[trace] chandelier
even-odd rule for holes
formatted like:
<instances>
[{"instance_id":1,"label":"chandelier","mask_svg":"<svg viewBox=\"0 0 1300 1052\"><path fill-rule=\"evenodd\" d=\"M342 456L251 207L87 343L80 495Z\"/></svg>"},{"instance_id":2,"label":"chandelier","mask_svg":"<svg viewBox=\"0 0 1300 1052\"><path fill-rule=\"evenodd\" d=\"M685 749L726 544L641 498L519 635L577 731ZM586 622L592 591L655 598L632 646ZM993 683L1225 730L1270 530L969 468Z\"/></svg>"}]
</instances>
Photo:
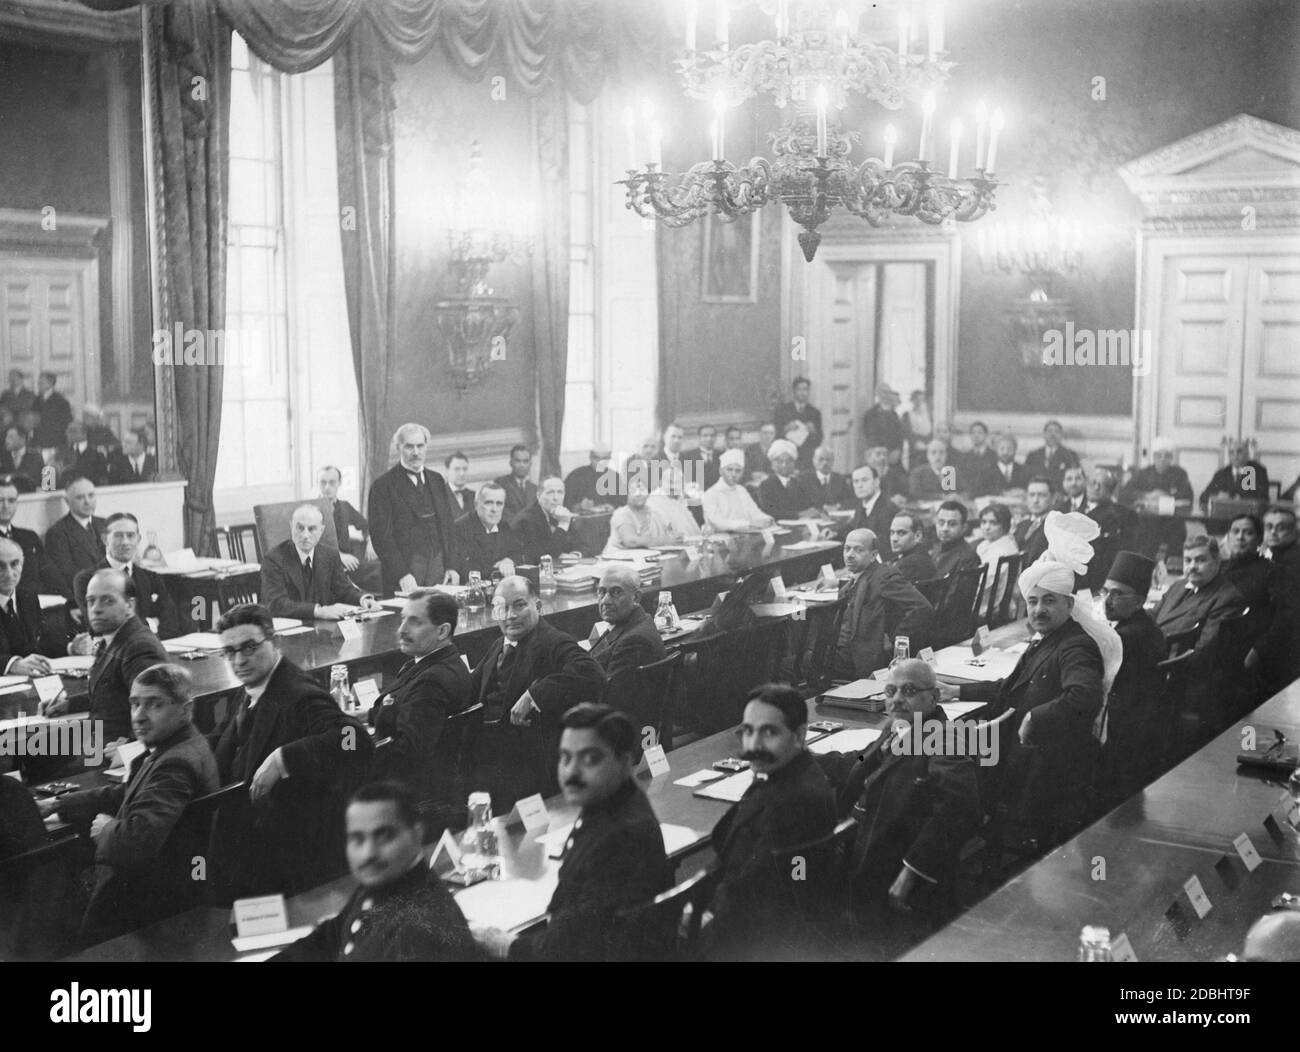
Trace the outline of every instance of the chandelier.
<instances>
[{"instance_id":1,"label":"chandelier","mask_svg":"<svg viewBox=\"0 0 1300 1052\"><path fill-rule=\"evenodd\" d=\"M484 378L492 362L504 359L510 333L520 316L519 308L486 285L491 266L508 259L520 264L532 249L531 226L523 212L512 216L502 213L503 199L491 194L483 175L479 142L471 143L470 161L460 193L454 196L448 207L449 266L456 288L455 294L435 302L435 322L446 346L453 383L460 397Z\"/></svg>"},{"instance_id":2,"label":"chandelier","mask_svg":"<svg viewBox=\"0 0 1300 1052\"><path fill-rule=\"evenodd\" d=\"M686 0L685 56L677 63L687 96L709 101L713 106L712 157L679 174L662 171L662 130L649 105L643 107L648 136L648 162L643 169L628 168L626 205L640 216L677 228L713 214L728 223L774 201L782 203L801 230L798 239L806 259L811 262L822 239L818 229L839 207L877 226L890 215L913 216L928 224L977 220L994 207L996 152L1003 121L1001 110L977 109L974 174L959 177L961 122L952 123L947 171L936 168L935 99L952 66L945 58L943 11L939 3L906 4L900 12L896 48L856 31L850 13L830 0L766 0L759 6L775 20L775 39L729 47L729 0L716 0L715 47L699 49L696 0ZM892 124L884 129L882 155L855 162L849 156L860 135L842 128L838 115L853 95L863 95L891 111L919 104L921 127L915 158L896 161L897 130ZM791 114L779 131L768 134L774 158L756 157L740 168L725 159L726 110L762 94ZM637 124L627 111L629 146L634 165L638 145ZM926 25L925 47L921 46L920 21Z\"/></svg>"}]
</instances>

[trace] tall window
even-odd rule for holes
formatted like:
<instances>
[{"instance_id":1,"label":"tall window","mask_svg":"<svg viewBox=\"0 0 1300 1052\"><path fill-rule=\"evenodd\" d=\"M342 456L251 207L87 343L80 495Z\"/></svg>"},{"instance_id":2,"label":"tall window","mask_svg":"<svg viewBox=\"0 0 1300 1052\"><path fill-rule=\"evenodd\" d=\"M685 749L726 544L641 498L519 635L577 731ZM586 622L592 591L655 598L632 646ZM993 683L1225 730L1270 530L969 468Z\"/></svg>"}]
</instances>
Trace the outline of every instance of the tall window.
<instances>
[{"instance_id":1,"label":"tall window","mask_svg":"<svg viewBox=\"0 0 1300 1052\"><path fill-rule=\"evenodd\" d=\"M585 460L589 451L597 442L596 288L592 180L594 164L592 142L592 109L569 102L570 162L570 243L569 270L570 286L565 411L561 446L566 468Z\"/></svg>"}]
</instances>

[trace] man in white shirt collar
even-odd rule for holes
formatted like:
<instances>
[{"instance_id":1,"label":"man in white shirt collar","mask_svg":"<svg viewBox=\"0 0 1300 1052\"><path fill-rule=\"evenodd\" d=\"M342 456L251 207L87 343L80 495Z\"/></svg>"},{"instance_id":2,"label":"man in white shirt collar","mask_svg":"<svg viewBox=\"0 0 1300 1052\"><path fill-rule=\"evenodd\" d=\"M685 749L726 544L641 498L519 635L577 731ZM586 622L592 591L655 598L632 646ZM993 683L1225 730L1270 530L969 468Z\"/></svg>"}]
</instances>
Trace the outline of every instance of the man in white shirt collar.
<instances>
[{"instance_id":1,"label":"man in white shirt collar","mask_svg":"<svg viewBox=\"0 0 1300 1052\"><path fill-rule=\"evenodd\" d=\"M81 477L69 484L65 490L65 499L70 515L78 525L87 530L91 528L97 502L95 485L89 478Z\"/></svg>"},{"instance_id":2,"label":"man in white shirt collar","mask_svg":"<svg viewBox=\"0 0 1300 1052\"><path fill-rule=\"evenodd\" d=\"M21 619L22 613L18 605L16 591L22 575L24 556L21 547L11 539L0 539L0 617L4 617L6 643L0 644L7 651L13 644L9 630L10 619ZM9 658L4 670L5 674L28 676L49 675L51 666L45 657L36 653L27 655L17 654ZM40 635L40 624L25 626L30 644L34 647Z\"/></svg>"},{"instance_id":3,"label":"man in white shirt collar","mask_svg":"<svg viewBox=\"0 0 1300 1052\"><path fill-rule=\"evenodd\" d=\"M1062 484L1062 488L1066 505L1062 510L1067 511L1074 511L1086 513L1089 503L1087 492L1087 478L1082 466L1067 468L1064 474Z\"/></svg>"}]
</instances>

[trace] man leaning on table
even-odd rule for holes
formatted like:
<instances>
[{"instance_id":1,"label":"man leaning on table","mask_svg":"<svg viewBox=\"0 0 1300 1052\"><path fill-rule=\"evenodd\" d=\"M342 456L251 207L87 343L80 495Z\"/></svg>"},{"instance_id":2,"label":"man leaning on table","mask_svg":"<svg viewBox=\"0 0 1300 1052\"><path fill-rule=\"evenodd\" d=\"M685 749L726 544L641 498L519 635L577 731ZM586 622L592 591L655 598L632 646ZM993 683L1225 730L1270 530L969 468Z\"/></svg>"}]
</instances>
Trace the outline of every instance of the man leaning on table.
<instances>
[{"instance_id":1,"label":"man leaning on table","mask_svg":"<svg viewBox=\"0 0 1300 1052\"><path fill-rule=\"evenodd\" d=\"M494 927L471 926L475 938L493 958L517 961L608 961L645 959L651 950L646 938L655 934L619 917L620 912L650 901L672 883L659 821L633 775L639 732L625 714L603 704L579 704L563 715L557 775L566 804L581 808L562 852L556 889L547 908L548 920L545 930L517 937Z\"/></svg>"},{"instance_id":2,"label":"man leaning on table","mask_svg":"<svg viewBox=\"0 0 1300 1052\"><path fill-rule=\"evenodd\" d=\"M375 608L374 597L363 593L345 574L338 549L321 543L324 527L324 516L315 504L303 504L294 510L291 519L291 536L265 555L261 564L262 596L272 615L307 620L342 620L357 606Z\"/></svg>"}]
</instances>

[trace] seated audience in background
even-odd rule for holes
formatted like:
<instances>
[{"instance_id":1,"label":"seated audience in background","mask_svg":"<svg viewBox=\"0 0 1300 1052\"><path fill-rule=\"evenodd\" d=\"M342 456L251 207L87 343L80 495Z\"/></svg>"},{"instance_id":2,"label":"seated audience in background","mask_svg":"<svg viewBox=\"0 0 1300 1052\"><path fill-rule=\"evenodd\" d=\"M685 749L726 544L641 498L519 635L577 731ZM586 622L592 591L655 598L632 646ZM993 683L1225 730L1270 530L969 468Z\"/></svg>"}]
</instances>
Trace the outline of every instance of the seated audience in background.
<instances>
[{"instance_id":1,"label":"seated audience in background","mask_svg":"<svg viewBox=\"0 0 1300 1052\"><path fill-rule=\"evenodd\" d=\"M1062 494L1057 504L1057 510L1064 512L1073 512L1086 513L1089 505L1088 492L1088 476L1082 465L1074 465L1064 471L1061 483Z\"/></svg>"},{"instance_id":2,"label":"seated audience in background","mask_svg":"<svg viewBox=\"0 0 1300 1052\"><path fill-rule=\"evenodd\" d=\"M65 440L67 427L73 420L72 410L66 399L56 389L58 378L54 372L44 371L38 375L38 392L28 411L38 414L39 421L34 430L33 441L38 449L58 448Z\"/></svg>"},{"instance_id":3,"label":"seated audience in background","mask_svg":"<svg viewBox=\"0 0 1300 1052\"><path fill-rule=\"evenodd\" d=\"M1050 420L1043 427L1044 445L1028 454L1023 463L1026 474L1030 477L1041 475L1045 476L1051 480L1053 489L1060 489L1065 471L1069 468L1079 466L1080 460L1077 453L1063 444L1063 429L1058 421Z\"/></svg>"},{"instance_id":4,"label":"seated audience in background","mask_svg":"<svg viewBox=\"0 0 1300 1052\"><path fill-rule=\"evenodd\" d=\"M914 513L900 512L892 519L889 531L891 555L889 562L912 584L938 579L939 574L923 543L925 528L924 520Z\"/></svg>"},{"instance_id":5,"label":"seated audience in background","mask_svg":"<svg viewBox=\"0 0 1300 1052\"><path fill-rule=\"evenodd\" d=\"M757 501L762 511L778 520L799 518L815 514L814 498L794 474L797 452L793 444L783 439L777 439L767 448L771 474L763 480L758 489Z\"/></svg>"},{"instance_id":6,"label":"seated audience in background","mask_svg":"<svg viewBox=\"0 0 1300 1052\"><path fill-rule=\"evenodd\" d=\"M1122 503L1129 506L1156 502L1160 497L1171 497L1178 501L1190 504L1193 498L1192 486L1185 470L1175 463L1177 449L1171 440L1158 436L1152 443L1152 463L1134 473L1121 490L1118 499Z\"/></svg>"},{"instance_id":7,"label":"seated audience in background","mask_svg":"<svg viewBox=\"0 0 1300 1052\"><path fill-rule=\"evenodd\" d=\"M458 520L455 526L456 545L459 561L457 568L463 582L468 582L469 573L477 571L482 581L490 581L495 571L504 576L512 576L515 572L515 566L524 562L522 544L514 530L504 520L505 491L494 481L481 486L475 495L473 513Z\"/></svg>"},{"instance_id":8,"label":"seated audience in background","mask_svg":"<svg viewBox=\"0 0 1300 1052\"><path fill-rule=\"evenodd\" d=\"M1155 623L1166 637L1182 633L1199 624L1200 628L1194 647L1198 657L1194 664L1196 670L1207 671L1214 658L1214 646L1222 623L1227 619L1241 614L1246 606L1244 598L1221 572L1221 555L1218 542L1206 534L1187 539L1183 548L1184 576L1172 584L1162 597L1154 612Z\"/></svg>"},{"instance_id":9,"label":"seated audience in background","mask_svg":"<svg viewBox=\"0 0 1300 1052\"><path fill-rule=\"evenodd\" d=\"M131 737L130 690L135 678L149 666L170 660L158 638L136 614L138 589L135 579L118 570L102 569L94 572L87 583L85 602L89 632L78 635L68 646L69 653L83 656L95 654L89 674L87 695L70 699L66 692L41 706L42 715L52 716L88 710L90 719L103 721L103 740L107 742ZM92 643L92 636L99 637L98 643Z\"/></svg>"},{"instance_id":10,"label":"seated audience in background","mask_svg":"<svg viewBox=\"0 0 1300 1052\"><path fill-rule=\"evenodd\" d=\"M1087 501L1086 514L1099 524L1101 533L1093 542L1094 556L1085 575L1085 587L1095 592L1105 580L1105 575L1120 550L1132 547L1137 540L1138 520L1136 512L1114 501L1113 496L1117 483L1114 473L1108 468L1097 466L1089 473L1086 491Z\"/></svg>"},{"instance_id":11,"label":"seated audience in background","mask_svg":"<svg viewBox=\"0 0 1300 1052\"><path fill-rule=\"evenodd\" d=\"M453 527L455 516L448 488L441 475L425 466L429 436L428 428L411 422L398 427L393 440L399 461L371 484L368 506L372 531L371 540L382 567L382 585L385 592L413 591L416 587L458 583Z\"/></svg>"},{"instance_id":12,"label":"seated audience in background","mask_svg":"<svg viewBox=\"0 0 1300 1052\"><path fill-rule=\"evenodd\" d=\"M1046 476L1035 476L1029 480L1026 486L1026 503L1028 515L1015 529L1013 536L1017 547L1024 555L1023 566L1027 567L1037 561L1047 548L1045 528L1046 517L1053 508L1053 485Z\"/></svg>"},{"instance_id":13,"label":"seated audience in background","mask_svg":"<svg viewBox=\"0 0 1300 1052\"><path fill-rule=\"evenodd\" d=\"M86 624L86 593L90 577L100 569L111 569L121 571L134 580L136 588L135 614L161 639L169 639L182 634L183 627L180 614L162 576L147 567L136 564L142 538L138 521L132 513L118 512L107 517L102 537L106 552L105 557L94 567L80 571L73 583L74 598Z\"/></svg>"},{"instance_id":14,"label":"seated audience in background","mask_svg":"<svg viewBox=\"0 0 1300 1052\"><path fill-rule=\"evenodd\" d=\"M380 565L376 560L367 558L369 525L365 517L347 501L339 498L338 494L342 479L341 469L331 464L319 469L317 478L320 497L328 502L335 529L340 556L344 569L359 587L368 591L382 590L382 574Z\"/></svg>"},{"instance_id":15,"label":"seated audience in background","mask_svg":"<svg viewBox=\"0 0 1300 1052\"><path fill-rule=\"evenodd\" d=\"M511 447L509 454L510 472L494 480L497 484L501 485L506 494L505 521L512 525L515 518L525 510L533 505L537 496L537 486L530 481L532 458L531 450L525 445L517 444Z\"/></svg>"},{"instance_id":16,"label":"seated audience in background","mask_svg":"<svg viewBox=\"0 0 1300 1052\"><path fill-rule=\"evenodd\" d=\"M146 443L145 448L147 453L156 460L158 455L156 440L156 430L154 424L147 420L140 429Z\"/></svg>"},{"instance_id":17,"label":"seated audience in background","mask_svg":"<svg viewBox=\"0 0 1300 1052\"><path fill-rule=\"evenodd\" d=\"M775 424L765 423L760 426L758 440L746 447L746 468L749 481L756 484L766 479L771 470L768 452L777 435Z\"/></svg>"},{"instance_id":18,"label":"seated audience in background","mask_svg":"<svg viewBox=\"0 0 1300 1052\"><path fill-rule=\"evenodd\" d=\"M812 469L802 473L798 478L813 501L814 506L822 510L837 509L849 506L852 501L852 491L848 480L844 475L834 471L834 454L827 446L820 446L812 454Z\"/></svg>"},{"instance_id":19,"label":"seated audience in background","mask_svg":"<svg viewBox=\"0 0 1300 1052\"><path fill-rule=\"evenodd\" d=\"M878 559L878 538L869 529L855 529L848 534L844 543L845 567L850 576L844 592L847 599L832 659L832 674L836 679L849 680L865 678L890 662L896 636L907 636L911 653L926 647L933 613L932 606L894 566L880 563Z\"/></svg>"},{"instance_id":20,"label":"seated audience in background","mask_svg":"<svg viewBox=\"0 0 1300 1052\"><path fill-rule=\"evenodd\" d=\"M64 483L64 499L69 512L51 525L45 536L45 554L59 587L58 592L71 602L75 602L73 584L80 570L96 568L104 558L103 535L107 520L95 516L96 498L95 485L90 479L73 476Z\"/></svg>"},{"instance_id":21,"label":"seated audience in background","mask_svg":"<svg viewBox=\"0 0 1300 1052\"><path fill-rule=\"evenodd\" d=\"M626 459L622 472L622 491L625 497L632 478L639 478L648 491L658 484L659 468L659 434L651 434L643 437L636 452Z\"/></svg>"},{"instance_id":22,"label":"seated audience in background","mask_svg":"<svg viewBox=\"0 0 1300 1052\"><path fill-rule=\"evenodd\" d=\"M364 595L345 573L338 550L320 542L325 528L322 511L315 504L302 504L291 514L290 537L265 554L261 563L261 594L265 605L273 616L311 620L340 621L358 606L376 606L372 596Z\"/></svg>"},{"instance_id":23,"label":"seated audience in background","mask_svg":"<svg viewBox=\"0 0 1300 1052\"><path fill-rule=\"evenodd\" d=\"M945 441L939 438L933 438L925 445L925 461L912 468L908 476L908 493L912 501L932 501L950 499L964 487L966 481L959 476L957 468L948 463L948 447Z\"/></svg>"},{"instance_id":24,"label":"seated audience in background","mask_svg":"<svg viewBox=\"0 0 1300 1052\"><path fill-rule=\"evenodd\" d=\"M91 447L99 451L107 458L111 452L121 448L121 443L111 429L104 425L102 411L98 405L86 404L82 408L81 422L84 426L87 440Z\"/></svg>"},{"instance_id":25,"label":"seated audience in background","mask_svg":"<svg viewBox=\"0 0 1300 1052\"><path fill-rule=\"evenodd\" d=\"M398 780L410 788L427 838L433 839L462 816L467 788L459 780L461 734L449 726L449 719L472 708L470 674L453 639L458 619L457 601L450 595L422 588L405 600L397 635L399 649L407 659L370 710L369 721L375 730L376 745L370 770L370 778ZM445 740L452 747L439 749Z\"/></svg>"},{"instance_id":26,"label":"seated audience in background","mask_svg":"<svg viewBox=\"0 0 1300 1052\"><path fill-rule=\"evenodd\" d=\"M807 705L798 692L786 684L765 684L750 692L738 731L741 759L749 761L756 776L740 800L719 820L712 832L717 882L711 905L713 920L705 931L711 958L773 960L797 954L804 932L792 899L792 860L781 853L832 833L836 820L834 794L822 770L806 747Z\"/></svg>"},{"instance_id":27,"label":"seated audience in background","mask_svg":"<svg viewBox=\"0 0 1300 1052\"><path fill-rule=\"evenodd\" d=\"M658 487L651 492L647 500L647 507L661 518L668 526L670 530L684 539L698 538L701 532L700 525L694 517L690 509L687 494L683 491L679 477L673 472L665 472Z\"/></svg>"},{"instance_id":28,"label":"seated audience in background","mask_svg":"<svg viewBox=\"0 0 1300 1052\"><path fill-rule=\"evenodd\" d=\"M241 781L247 789L218 810L213 826L208 869L215 904L228 904L235 898L273 893L294 894L333 878L343 869L342 842L343 799L361 782L371 763L372 742L362 725L344 713L317 680L280 654L269 610L258 604L242 604L225 611L217 625L227 663L242 686L232 697L224 720L209 737L223 785Z\"/></svg>"},{"instance_id":29,"label":"seated audience in background","mask_svg":"<svg viewBox=\"0 0 1300 1052\"><path fill-rule=\"evenodd\" d=\"M8 386L0 395L0 408L9 411L13 419L18 419L22 414L30 409L35 399L35 394L27 385L27 374L18 369L11 369L8 374Z\"/></svg>"},{"instance_id":30,"label":"seated audience in background","mask_svg":"<svg viewBox=\"0 0 1300 1052\"><path fill-rule=\"evenodd\" d=\"M567 553L582 554L576 541L569 532L574 516L565 505L565 490L563 480L557 476L547 476L540 481L535 502L516 517L513 527L526 564L538 564L542 555L549 555L558 567L560 557Z\"/></svg>"},{"instance_id":31,"label":"seated audience in background","mask_svg":"<svg viewBox=\"0 0 1300 1052\"><path fill-rule=\"evenodd\" d=\"M811 383L807 378L800 376L792 381L792 401L779 404L774 410L773 421L779 435L786 437L790 435L789 424L798 423L805 441L795 444L800 448L796 466L803 472L813 467L813 453L822 444L824 437L821 412L809 402Z\"/></svg>"},{"instance_id":32,"label":"seated audience in background","mask_svg":"<svg viewBox=\"0 0 1300 1052\"><path fill-rule=\"evenodd\" d=\"M444 466L447 473L447 482L452 503L453 515L457 520L473 509L474 491L466 485L469 469L469 461L466 455L458 450L445 457Z\"/></svg>"},{"instance_id":33,"label":"seated audience in background","mask_svg":"<svg viewBox=\"0 0 1300 1052\"><path fill-rule=\"evenodd\" d=\"M340 912L273 957L272 962L468 962L477 958L466 920L450 893L423 860L424 831L412 790L397 781L376 781L359 787L348 799L345 816L347 862L357 886Z\"/></svg>"},{"instance_id":34,"label":"seated audience in background","mask_svg":"<svg viewBox=\"0 0 1300 1052\"><path fill-rule=\"evenodd\" d=\"M130 430L125 433L120 448L115 448L108 456L107 475L108 485L123 485L153 481L157 474L156 460L145 451L143 434L137 430Z\"/></svg>"},{"instance_id":35,"label":"seated audience in background","mask_svg":"<svg viewBox=\"0 0 1300 1052\"><path fill-rule=\"evenodd\" d=\"M1270 576L1274 563L1262 555L1261 548L1263 528L1259 517L1249 513L1235 516L1231 521L1222 546L1223 561L1220 572L1243 597L1260 627L1268 624L1270 607Z\"/></svg>"},{"instance_id":36,"label":"seated audience in background","mask_svg":"<svg viewBox=\"0 0 1300 1052\"><path fill-rule=\"evenodd\" d=\"M575 468L564 480L567 507L573 512L590 511L599 506L616 506L622 502L618 474L612 469L610 452L602 449L594 449L590 452L589 463Z\"/></svg>"},{"instance_id":37,"label":"seated audience in background","mask_svg":"<svg viewBox=\"0 0 1300 1052\"><path fill-rule=\"evenodd\" d=\"M880 383L876 388L874 404L865 412L863 420L863 436L867 449L878 446L886 449L886 465L900 465L904 443L903 425L896 411L900 401L899 393L887 383ZM877 470L884 474L886 468L876 464Z\"/></svg>"},{"instance_id":38,"label":"seated audience in background","mask_svg":"<svg viewBox=\"0 0 1300 1052\"><path fill-rule=\"evenodd\" d=\"M891 522L897 510L881 489L880 476L876 468L868 463L854 469L851 476L851 484L853 491L853 500L849 506L853 508L854 515L847 525L845 533L858 529L868 529L878 538L887 538Z\"/></svg>"},{"instance_id":39,"label":"seated audience in background","mask_svg":"<svg viewBox=\"0 0 1300 1052\"><path fill-rule=\"evenodd\" d=\"M473 786L490 790L494 814L507 814L518 799L537 793L547 797L558 791L553 763L560 735L560 716L575 703L598 700L607 681L601 666L568 635L541 618L541 598L530 578L507 577L496 587L492 609L502 631L472 672L471 699L484 707L474 752Z\"/></svg>"},{"instance_id":40,"label":"seated audience in background","mask_svg":"<svg viewBox=\"0 0 1300 1052\"><path fill-rule=\"evenodd\" d=\"M1163 674L1156 666L1167 657L1167 641L1144 607L1155 569L1155 561L1133 552L1119 551L1100 590L1106 619L1112 623L1123 646L1122 662L1105 704L1098 739L1102 741L1101 764L1096 784L1106 811L1139 790L1163 770L1162 761L1172 729L1173 711L1164 703Z\"/></svg>"},{"instance_id":41,"label":"seated audience in background","mask_svg":"<svg viewBox=\"0 0 1300 1052\"><path fill-rule=\"evenodd\" d=\"M36 532L12 525L17 510L19 490L12 477L0 475L0 538L11 539L22 549L24 557L21 586L34 592L62 595L69 585L46 558L44 547Z\"/></svg>"},{"instance_id":42,"label":"seated audience in background","mask_svg":"<svg viewBox=\"0 0 1300 1052\"><path fill-rule=\"evenodd\" d=\"M719 452L716 448L717 431L713 425L706 424L700 426L697 432L697 447L688 454L697 462L697 482L703 491L716 484L720 476Z\"/></svg>"},{"instance_id":43,"label":"seated audience in background","mask_svg":"<svg viewBox=\"0 0 1300 1052\"><path fill-rule=\"evenodd\" d=\"M967 510L965 505L958 501L949 500L940 505L935 513L934 524L937 542L930 550L930 556L936 569L936 575L942 578L959 571L980 566L980 558L964 537L967 531Z\"/></svg>"},{"instance_id":44,"label":"seated audience in background","mask_svg":"<svg viewBox=\"0 0 1300 1052\"><path fill-rule=\"evenodd\" d=\"M957 911L956 878L961 849L983 820L974 754L923 755L916 735L947 724L933 668L924 661L909 658L890 669L885 690L886 713L896 722L862 754L831 753L824 765L836 787L840 814L857 818L856 836L847 861L853 912L869 931L875 957L892 960L935 930Z\"/></svg>"},{"instance_id":45,"label":"seated audience in background","mask_svg":"<svg viewBox=\"0 0 1300 1052\"><path fill-rule=\"evenodd\" d=\"M641 583L639 573L630 565L611 565L603 573L597 585L596 597L601 620L608 623L608 628L590 648L589 654L601 667L609 679L616 673L654 663L665 658L667 652L652 619L641 605Z\"/></svg>"},{"instance_id":46,"label":"seated audience in background","mask_svg":"<svg viewBox=\"0 0 1300 1052\"><path fill-rule=\"evenodd\" d=\"M890 452L884 445L870 446L864 454L865 462L876 470L881 492L886 500L898 507L904 506L908 499L908 476L906 471L898 464L890 460Z\"/></svg>"},{"instance_id":47,"label":"seated audience in background","mask_svg":"<svg viewBox=\"0 0 1300 1052\"><path fill-rule=\"evenodd\" d=\"M772 517L762 512L742 482L744 471L744 453L738 449L729 449L719 456L720 478L703 495L704 522L714 530L726 532L767 528L774 523Z\"/></svg>"},{"instance_id":48,"label":"seated audience in background","mask_svg":"<svg viewBox=\"0 0 1300 1052\"><path fill-rule=\"evenodd\" d=\"M1251 459L1249 442L1233 439L1228 442L1228 464L1218 470L1200 496L1199 503L1202 510L1208 510L1209 501L1214 498L1228 498L1263 502L1269 500L1269 477L1266 469L1259 461Z\"/></svg>"},{"instance_id":49,"label":"seated audience in background","mask_svg":"<svg viewBox=\"0 0 1300 1052\"><path fill-rule=\"evenodd\" d=\"M66 445L56 452L55 458L61 478L83 476L89 479L97 485L104 485L107 481L108 469L106 456L89 443L85 426L76 420L66 426Z\"/></svg>"},{"instance_id":50,"label":"seated audience in background","mask_svg":"<svg viewBox=\"0 0 1300 1052\"><path fill-rule=\"evenodd\" d=\"M1028 483L1029 475L1025 468L1015 460L1018 445L1014 435L1005 434L998 437L995 444L995 460L988 466L982 479L973 485L973 492L977 494L999 494L1007 491L1024 489Z\"/></svg>"},{"instance_id":51,"label":"seated audience in background","mask_svg":"<svg viewBox=\"0 0 1300 1052\"><path fill-rule=\"evenodd\" d=\"M473 936L492 958L516 961L632 961L647 958L646 932L621 919L620 912L649 902L673 883L659 824L651 805L633 775L640 733L625 714L607 705L586 703L571 707L562 717L558 753L557 778L567 804L580 809L564 848L556 889L547 908L548 922L543 930L516 936L495 927L472 926Z\"/></svg>"},{"instance_id":52,"label":"seated audience in background","mask_svg":"<svg viewBox=\"0 0 1300 1052\"><path fill-rule=\"evenodd\" d=\"M73 826L87 826L94 846L95 884L82 925L81 939L91 946L192 908L201 901L201 883L194 881L195 857L207 854L206 831L178 825L188 804L220 788L217 765L209 744L193 723L193 684L188 670L164 662L144 667L129 685L129 705L134 736L147 750L132 761L124 783L83 790L38 803L43 816L55 814Z\"/></svg>"},{"instance_id":53,"label":"seated audience in background","mask_svg":"<svg viewBox=\"0 0 1300 1052\"><path fill-rule=\"evenodd\" d=\"M611 517L611 528L606 550L643 548L661 544L672 544L682 540L682 536L676 531L657 513L648 506L648 490L638 473L628 480L627 504L615 510Z\"/></svg>"},{"instance_id":54,"label":"seated audience in background","mask_svg":"<svg viewBox=\"0 0 1300 1052\"><path fill-rule=\"evenodd\" d=\"M40 486L43 475L44 461L39 451L29 446L26 432L20 427L12 424L4 430L4 450L0 455L0 473L11 476L21 492L33 492Z\"/></svg>"},{"instance_id":55,"label":"seated audience in background","mask_svg":"<svg viewBox=\"0 0 1300 1052\"><path fill-rule=\"evenodd\" d=\"M66 643L54 633L46 631L37 592L23 584L25 558L22 549L14 539L4 538L0 540L0 672L6 675L33 676L49 675L51 668L46 658L58 656L66 652Z\"/></svg>"},{"instance_id":56,"label":"seated audience in background","mask_svg":"<svg viewBox=\"0 0 1300 1052\"><path fill-rule=\"evenodd\" d=\"M974 494L980 494L988 492L1000 492L1000 489L987 488L987 483L997 471L998 456L990 444L987 426L977 420L968 428L971 448L957 457L957 466L970 491Z\"/></svg>"}]
</instances>

